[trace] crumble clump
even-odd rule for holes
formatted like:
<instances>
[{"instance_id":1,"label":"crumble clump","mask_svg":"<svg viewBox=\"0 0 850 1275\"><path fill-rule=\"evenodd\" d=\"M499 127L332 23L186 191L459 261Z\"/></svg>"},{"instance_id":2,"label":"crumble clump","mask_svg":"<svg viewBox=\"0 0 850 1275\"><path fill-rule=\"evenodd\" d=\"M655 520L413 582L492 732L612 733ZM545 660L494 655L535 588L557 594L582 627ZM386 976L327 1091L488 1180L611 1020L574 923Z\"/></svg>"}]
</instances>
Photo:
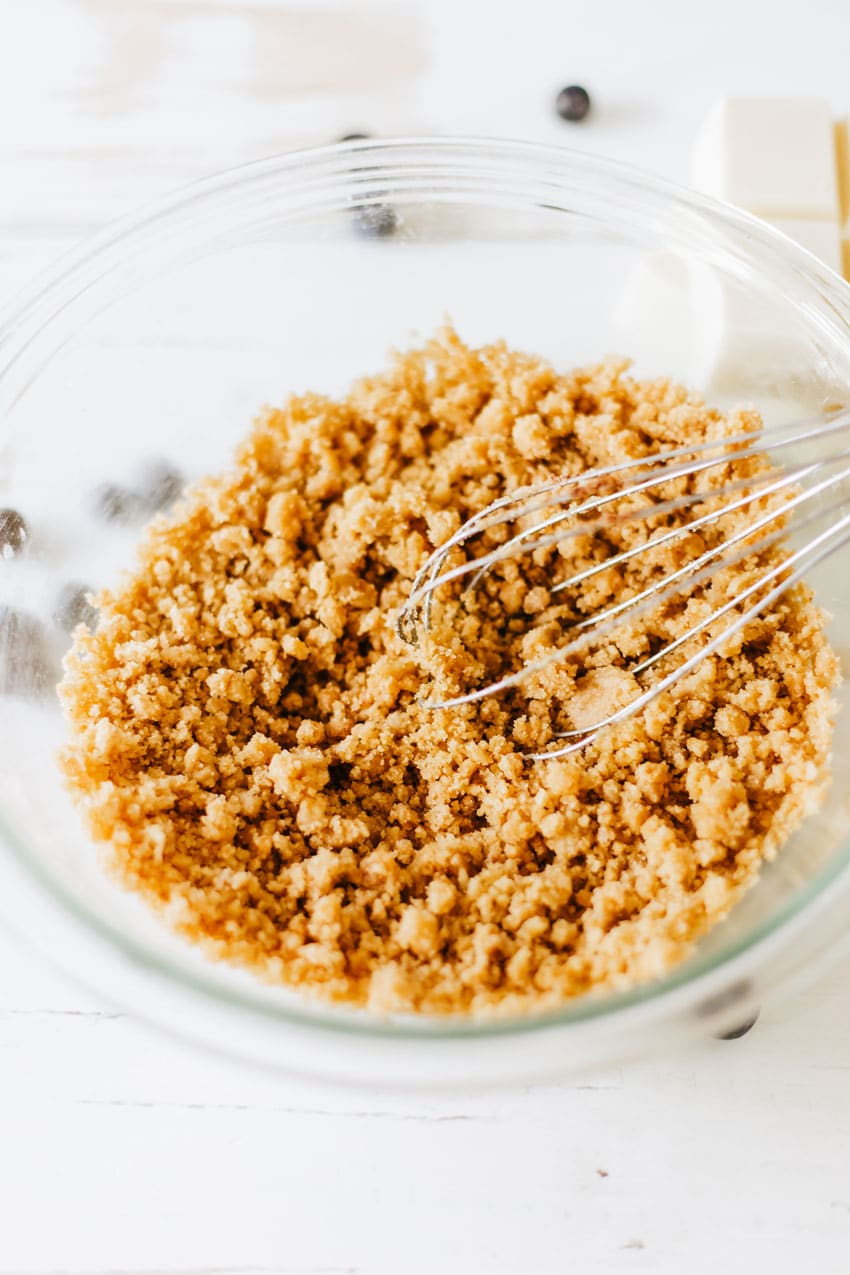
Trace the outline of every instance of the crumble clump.
<instances>
[{"instance_id":1,"label":"crumble clump","mask_svg":"<svg viewBox=\"0 0 850 1275\"><path fill-rule=\"evenodd\" d=\"M419 565L470 516L504 493L551 477L758 428L754 413L719 414L676 383L632 380L623 360L562 374L540 359L496 345L470 350L450 329L355 386L342 402L306 393L260 415L229 472L200 482L146 533L135 569L116 590L101 594L98 630L78 629L61 690L71 732L62 760L70 787L113 872L210 953L312 994L386 1011L510 1013L549 1008L590 989L621 988L660 974L724 915L809 810L826 784L837 664L808 590L797 586L671 690L570 757L532 764L522 755L627 703L636 686L628 666L708 613L779 548L723 573L649 619L629 624L579 663L555 664L501 697L437 713L417 702L424 681L456 693L558 645L559 622L598 609L682 562L683 545L598 573L567 602L550 594L554 571L573 571L597 551L586 537L491 572L473 609L448 595L423 653L404 645L392 627ZM711 482L747 477L767 462L753 459L719 467ZM611 530L615 549L643 532L633 522ZM703 529L697 551L736 525Z\"/></svg>"}]
</instances>

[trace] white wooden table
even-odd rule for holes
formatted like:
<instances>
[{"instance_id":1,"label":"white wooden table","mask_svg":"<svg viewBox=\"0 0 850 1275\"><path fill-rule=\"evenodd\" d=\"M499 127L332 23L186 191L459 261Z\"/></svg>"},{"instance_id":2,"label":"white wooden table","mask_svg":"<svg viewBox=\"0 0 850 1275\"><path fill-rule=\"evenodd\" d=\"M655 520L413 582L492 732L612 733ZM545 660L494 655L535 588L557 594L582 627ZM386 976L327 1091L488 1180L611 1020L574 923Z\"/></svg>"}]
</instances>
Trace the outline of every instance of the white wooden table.
<instances>
[{"instance_id":1,"label":"white wooden table","mask_svg":"<svg viewBox=\"0 0 850 1275\"><path fill-rule=\"evenodd\" d=\"M758 1269L825 1274L850 1271L850 979L840 970L805 996L766 1011L750 1036L595 1076L588 1083L514 1092L427 1097L309 1088L196 1054L102 1007L0 934L0 1272L239 1272L547 1275L551 1272L735 1273ZM0 295L24 281L90 229L183 181L236 162L355 130L488 133L566 143L616 155L681 179L695 127L714 96L722 91L825 94L838 112L850 110L850 19L845 0L809 0L805 6L745 6L734 0L696 7L673 0L479 0L436 0L418 5L212 0L2 0L0 7ZM572 128L553 117L553 93L570 80L587 83L597 102L594 121Z\"/></svg>"}]
</instances>

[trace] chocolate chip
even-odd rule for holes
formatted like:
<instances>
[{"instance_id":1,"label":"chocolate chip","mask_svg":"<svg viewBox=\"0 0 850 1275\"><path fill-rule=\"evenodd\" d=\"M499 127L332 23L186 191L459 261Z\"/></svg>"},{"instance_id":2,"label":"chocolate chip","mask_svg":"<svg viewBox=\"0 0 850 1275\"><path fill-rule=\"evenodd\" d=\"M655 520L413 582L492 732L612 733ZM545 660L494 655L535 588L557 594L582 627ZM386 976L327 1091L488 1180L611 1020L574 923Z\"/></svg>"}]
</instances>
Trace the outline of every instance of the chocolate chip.
<instances>
[{"instance_id":1,"label":"chocolate chip","mask_svg":"<svg viewBox=\"0 0 850 1275\"><path fill-rule=\"evenodd\" d=\"M751 997L754 990L753 985L749 979L740 979L698 1004L696 1011L696 1016L710 1018L742 1001L746 1000Z\"/></svg>"},{"instance_id":2,"label":"chocolate chip","mask_svg":"<svg viewBox=\"0 0 850 1275\"><path fill-rule=\"evenodd\" d=\"M725 1041L738 1039L744 1036L753 1028L759 1017L758 1009L754 1014L741 1023L736 1027L726 1032L717 1035L716 1039Z\"/></svg>"},{"instance_id":3,"label":"chocolate chip","mask_svg":"<svg viewBox=\"0 0 850 1275\"><path fill-rule=\"evenodd\" d=\"M60 590L52 615L54 622L61 628L70 634L80 624L85 624L92 630L96 627L98 615L97 609L88 599L87 595L90 591L87 587L74 583L68 583Z\"/></svg>"},{"instance_id":4,"label":"chocolate chip","mask_svg":"<svg viewBox=\"0 0 850 1275\"><path fill-rule=\"evenodd\" d=\"M0 695L23 695L35 697L45 695L56 680L44 652L44 636L42 626L36 618L2 604L0 608Z\"/></svg>"},{"instance_id":5,"label":"chocolate chip","mask_svg":"<svg viewBox=\"0 0 850 1275\"><path fill-rule=\"evenodd\" d=\"M91 504L94 514L103 521L126 525L136 522L144 515L145 507L137 493L129 489L113 483L101 483L91 492Z\"/></svg>"},{"instance_id":6,"label":"chocolate chip","mask_svg":"<svg viewBox=\"0 0 850 1275\"><path fill-rule=\"evenodd\" d=\"M394 234L398 226L398 215L391 205L380 203L374 203L356 209L354 215L354 225L358 232L366 237L373 238L384 238Z\"/></svg>"},{"instance_id":7,"label":"chocolate chip","mask_svg":"<svg viewBox=\"0 0 850 1275\"><path fill-rule=\"evenodd\" d=\"M356 230L366 238L384 238L394 234L398 226L399 219L396 210L389 204L378 201L367 206L359 207L353 211L353 223ZM337 138L339 143L370 140L371 135L364 132L353 132ZM357 168L351 171L361 172L365 170ZM372 198L378 193L372 191Z\"/></svg>"},{"instance_id":8,"label":"chocolate chip","mask_svg":"<svg viewBox=\"0 0 850 1275\"><path fill-rule=\"evenodd\" d=\"M166 508L172 504L180 494L184 485L183 475L171 464L163 460L156 460L148 463L141 471L138 495L152 513Z\"/></svg>"},{"instance_id":9,"label":"chocolate chip","mask_svg":"<svg viewBox=\"0 0 850 1275\"><path fill-rule=\"evenodd\" d=\"M29 536L28 526L22 515L16 510L12 508L0 508L0 557L7 558L17 555L22 549Z\"/></svg>"},{"instance_id":10,"label":"chocolate chip","mask_svg":"<svg viewBox=\"0 0 850 1275\"><path fill-rule=\"evenodd\" d=\"M556 100L556 109L559 116L563 119L570 122L579 122L585 119L590 110L591 102L588 92L581 85L571 85L562 89L559 93Z\"/></svg>"}]
</instances>

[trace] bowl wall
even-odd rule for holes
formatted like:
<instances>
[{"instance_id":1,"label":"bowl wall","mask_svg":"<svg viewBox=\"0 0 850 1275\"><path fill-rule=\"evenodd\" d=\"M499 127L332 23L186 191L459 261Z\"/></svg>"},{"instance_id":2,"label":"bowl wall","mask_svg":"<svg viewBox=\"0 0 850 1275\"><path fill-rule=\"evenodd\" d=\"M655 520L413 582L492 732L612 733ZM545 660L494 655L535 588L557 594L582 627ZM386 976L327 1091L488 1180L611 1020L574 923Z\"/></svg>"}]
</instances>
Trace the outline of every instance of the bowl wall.
<instances>
[{"instance_id":1,"label":"bowl wall","mask_svg":"<svg viewBox=\"0 0 850 1275\"><path fill-rule=\"evenodd\" d=\"M23 512L32 536L23 554L0 561L0 606L38 617L45 626L43 658L55 668L70 639L52 617L64 585L109 585L132 560L139 529L105 521L95 511L99 484L131 482L152 458L165 458L190 479L223 467L259 407L306 388L332 394L448 320L470 344L503 339L566 368L614 353L632 356L636 374L678 376L717 404L758 406L770 423L811 416L845 398L850 381L850 290L800 249L747 218L614 165L541 147L458 141L362 144L270 160L191 188L134 223L106 233L36 286L0 329L0 504ZM26 660L12 650L11 611L0 609L0 654L17 665L0 716L1 911L64 964L136 1009L190 1036L279 1066L363 1078L472 1080L561 1071L732 1020L828 947L848 916L850 712L842 692L832 792L733 913L668 980L628 995L577 1002L550 1020L495 1024L384 1021L306 1004L286 990L262 987L246 974L204 961L105 876L64 790L54 758L64 731L54 692L32 696ZM831 635L846 665L850 638L850 576L835 559L812 579L833 620Z\"/></svg>"}]
</instances>

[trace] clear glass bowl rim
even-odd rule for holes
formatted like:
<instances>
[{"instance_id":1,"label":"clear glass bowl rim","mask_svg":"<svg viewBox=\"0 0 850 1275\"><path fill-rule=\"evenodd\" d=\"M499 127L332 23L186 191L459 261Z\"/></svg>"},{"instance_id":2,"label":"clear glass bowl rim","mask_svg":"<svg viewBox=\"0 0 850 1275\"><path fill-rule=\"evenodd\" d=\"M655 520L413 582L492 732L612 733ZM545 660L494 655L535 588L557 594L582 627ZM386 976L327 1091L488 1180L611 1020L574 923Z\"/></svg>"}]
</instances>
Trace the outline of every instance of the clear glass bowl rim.
<instances>
[{"instance_id":1,"label":"clear glass bowl rim","mask_svg":"<svg viewBox=\"0 0 850 1275\"><path fill-rule=\"evenodd\" d=\"M74 333L75 310L95 314L151 277L150 258L158 254L160 267L199 256L196 230L240 223L240 213L274 187L278 215L285 216L279 188L288 186L293 218L314 211L426 198L515 208L568 210L570 191L605 191L605 212L616 190L626 226L637 212L666 224L675 217L677 238L709 250L718 237L739 258L742 269L763 268L781 272L786 289L827 335L850 342L850 287L822 263L778 231L743 212L627 164L570 149L520 141L470 137L413 137L364 140L289 152L233 168L188 185L114 223L62 257L0 311L0 405L8 412L38 372ZM17 865L52 906L143 972L224 1009L230 1007L282 1025L376 1037L442 1039L495 1036L574 1026L660 1003L692 988L695 997L708 993L710 977L774 942L793 921L802 921L832 888L841 895L850 894L850 837L843 843L826 868L809 880L772 918L711 956L692 958L657 980L623 992L584 996L550 1012L505 1018L426 1016L382 1019L365 1011L305 999L303 1006L279 1006L178 967L112 925L54 878L0 817L0 843L13 852Z\"/></svg>"}]
</instances>

